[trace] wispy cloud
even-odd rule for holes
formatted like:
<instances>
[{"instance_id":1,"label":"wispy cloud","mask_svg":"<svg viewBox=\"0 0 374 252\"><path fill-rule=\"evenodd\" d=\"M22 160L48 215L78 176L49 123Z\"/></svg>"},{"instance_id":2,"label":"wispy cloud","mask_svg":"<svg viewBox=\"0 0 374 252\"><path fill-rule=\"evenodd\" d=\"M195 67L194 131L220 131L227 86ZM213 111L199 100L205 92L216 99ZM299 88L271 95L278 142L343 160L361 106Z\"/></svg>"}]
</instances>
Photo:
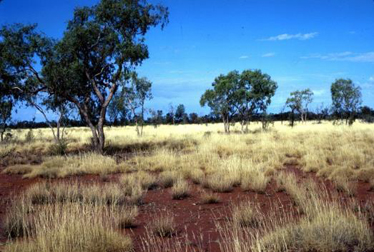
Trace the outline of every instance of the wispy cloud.
<instances>
[{"instance_id":1,"label":"wispy cloud","mask_svg":"<svg viewBox=\"0 0 374 252\"><path fill-rule=\"evenodd\" d=\"M374 76L371 76L369 79L369 81L374 82Z\"/></svg>"},{"instance_id":2,"label":"wispy cloud","mask_svg":"<svg viewBox=\"0 0 374 252\"><path fill-rule=\"evenodd\" d=\"M326 55L320 54L313 54L308 56L300 57L303 59L319 59L333 61L341 61L362 62L374 62L374 52L359 53L355 53L347 51L347 52L336 53L324 54Z\"/></svg>"},{"instance_id":3,"label":"wispy cloud","mask_svg":"<svg viewBox=\"0 0 374 252\"><path fill-rule=\"evenodd\" d=\"M308 33L302 34L303 33L293 34L286 34L288 33L282 34L264 39L261 40L266 41L280 41L294 39L302 40L306 40L311 39L317 36L318 34L318 32L310 32L312 33Z\"/></svg>"},{"instance_id":4,"label":"wispy cloud","mask_svg":"<svg viewBox=\"0 0 374 252\"><path fill-rule=\"evenodd\" d=\"M250 57L246 55L243 55L238 58L240 59L248 59Z\"/></svg>"},{"instance_id":5,"label":"wispy cloud","mask_svg":"<svg viewBox=\"0 0 374 252\"><path fill-rule=\"evenodd\" d=\"M274 57L275 55L275 53L267 53L265 54L264 54L260 57Z\"/></svg>"}]
</instances>

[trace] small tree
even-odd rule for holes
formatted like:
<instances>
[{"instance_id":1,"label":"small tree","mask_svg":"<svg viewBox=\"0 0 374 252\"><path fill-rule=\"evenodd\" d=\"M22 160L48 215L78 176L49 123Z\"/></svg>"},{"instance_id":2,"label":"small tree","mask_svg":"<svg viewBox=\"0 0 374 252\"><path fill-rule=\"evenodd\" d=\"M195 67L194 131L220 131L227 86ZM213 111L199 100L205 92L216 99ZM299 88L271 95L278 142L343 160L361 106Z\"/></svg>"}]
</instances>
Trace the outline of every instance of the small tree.
<instances>
[{"instance_id":1,"label":"small tree","mask_svg":"<svg viewBox=\"0 0 374 252\"><path fill-rule=\"evenodd\" d=\"M299 91L299 90L290 93L290 97L288 98L285 105L291 109L291 123L292 127L294 125L295 117L295 112L297 111L300 115L301 121L306 123L308 110L308 106L313 100L313 92L309 89Z\"/></svg>"},{"instance_id":2,"label":"small tree","mask_svg":"<svg viewBox=\"0 0 374 252\"><path fill-rule=\"evenodd\" d=\"M331 86L332 108L333 113L335 117L345 121L347 125L352 125L355 119L355 115L359 110L362 102L361 95L361 91L360 87L356 86L350 79L337 79Z\"/></svg>"},{"instance_id":3,"label":"small tree","mask_svg":"<svg viewBox=\"0 0 374 252\"><path fill-rule=\"evenodd\" d=\"M131 111L136 125L136 131L138 136L142 136L143 134L144 117L145 111L145 101L151 99L152 99L151 89L152 83L145 78L138 78L136 74L133 74L132 79L131 77L130 85L123 88L121 92L121 96L123 97L124 107ZM140 123L140 128L138 127Z\"/></svg>"}]
</instances>

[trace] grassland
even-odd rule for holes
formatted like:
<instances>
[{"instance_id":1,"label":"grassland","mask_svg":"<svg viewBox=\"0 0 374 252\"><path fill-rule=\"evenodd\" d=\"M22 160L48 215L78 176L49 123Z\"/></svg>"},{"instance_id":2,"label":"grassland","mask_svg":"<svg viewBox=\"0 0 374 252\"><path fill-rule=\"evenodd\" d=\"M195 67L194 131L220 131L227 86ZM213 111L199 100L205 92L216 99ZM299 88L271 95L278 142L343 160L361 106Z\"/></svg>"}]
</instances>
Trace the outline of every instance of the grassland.
<instances>
[{"instance_id":1,"label":"grassland","mask_svg":"<svg viewBox=\"0 0 374 252\"><path fill-rule=\"evenodd\" d=\"M9 144L0 146L2 176L17 177L38 182L23 190L12 192L9 196L12 200L4 205L8 208L3 218L3 231L6 235L5 251L216 251L238 252L255 251L374 251L373 225L374 221L373 193L374 169L374 124L355 123L352 127L324 122L320 124L313 122L297 125L293 128L278 122L267 131L261 131L261 124L251 123L249 134L241 134L239 124L232 127L233 133L224 135L221 124L206 125L146 126L142 137L137 137L134 126L105 128L107 143L104 157L90 151L90 131L85 128L71 128L67 130L68 147L65 156L54 155L52 136L49 129L34 129L30 139L30 130L19 130L14 132L16 138ZM206 236L210 231L214 237Z\"/></svg>"}]
</instances>

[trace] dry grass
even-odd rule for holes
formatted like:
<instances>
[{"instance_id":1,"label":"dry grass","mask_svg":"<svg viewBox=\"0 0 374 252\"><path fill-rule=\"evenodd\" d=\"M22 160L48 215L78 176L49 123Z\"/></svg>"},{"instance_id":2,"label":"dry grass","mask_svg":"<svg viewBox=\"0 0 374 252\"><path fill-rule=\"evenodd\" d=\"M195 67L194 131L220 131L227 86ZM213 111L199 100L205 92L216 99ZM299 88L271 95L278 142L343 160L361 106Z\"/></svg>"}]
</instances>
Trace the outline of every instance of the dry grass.
<instances>
[{"instance_id":1,"label":"dry grass","mask_svg":"<svg viewBox=\"0 0 374 252\"><path fill-rule=\"evenodd\" d=\"M204 182L205 178L205 173L200 169L194 169L190 170L190 171L188 175L188 178L191 179L194 184L202 184Z\"/></svg>"},{"instance_id":2,"label":"dry grass","mask_svg":"<svg viewBox=\"0 0 374 252\"><path fill-rule=\"evenodd\" d=\"M113 173L126 171L126 166L123 164L117 164L115 160L111 157L91 153L89 154L83 154L78 156L58 157L49 157L40 165L19 165L11 166L5 169L3 173L14 174L24 174L23 178L33 178L38 177L54 179L55 178L63 178L68 176L89 174L102 175Z\"/></svg>"},{"instance_id":3,"label":"dry grass","mask_svg":"<svg viewBox=\"0 0 374 252\"><path fill-rule=\"evenodd\" d=\"M25 193L25 197L31 204L36 205L59 203L80 203L98 205L120 205L129 204L130 200L120 185L115 183L97 184L82 184L77 182L65 183L56 183L42 182L31 186Z\"/></svg>"},{"instance_id":4,"label":"dry grass","mask_svg":"<svg viewBox=\"0 0 374 252\"><path fill-rule=\"evenodd\" d=\"M61 178L73 175L95 174L104 177L108 174L122 172L119 184L107 183L103 186L72 184L68 186L61 184L44 184L33 187L24 195L25 205L13 205L5 220L5 228L11 237L27 237L23 242L16 242L8 246L8 252L11 246L22 246L34 249L39 239L28 239L29 235L37 238L36 224L28 221L44 211L38 208L61 205L78 205L82 208L100 208L101 214L109 210L111 221L97 222L115 238L116 233L110 223L115 223L115 227L128 227L135 223L136 209L129 206L141 204L145 192L157 186L170 189L173 197L180 198L188 191L188 183L179 178L188 179L215 192L229 192L239 185L242 190L264 193L269 182L273 177L276 182L278 191L285 191L291 198L299 211L297 218L284 214L270 215L265 218L256 212L256 208L239 204L233 208L233 222L220 229L223 239L220 250L230 252L255 251L322 251L347 250L366 251L372 249L373 235L367 225L373 218L357 206L355 211L346 209L332 199L325 188L320 188L309 180L298 181L294 174L280 171L286 164L307 172L316 172L317 176L331 180L339 192L353 196L356 192L355 181L365 181L371 183L371 190L374 190L374 125L355 123L352 127L334 126L330 123L314 124L310 122L291 128L276 122L274 128L265 132L259 130L260 124L250 124L250 134L220 134L222 124L200 125L161 126L156 128L145 126L145 136L138 138L133 127L114 127L106 129L107 153L131 153L131 157L122 161L109 156L100 156L91 153L71 155L64 157L45 157L52 142L49 129L43 129L33 141L25 142L26 131L17 131L17 140L8 146L0 145L0 156L10 164L25 164L6 167L4 171L9 174L21 174L26 178ZM69 128L69 138L74 140L68 147L68 153L83 153L90 139L90 130L83 128ZM163 235L154 228L170 226L171 215L158 217L151 229L151 234ZM201 202L214 203L219 196L212 193L201 193ZM180 245L173 247L169 244L170 251L182 251ZM14 162L9 159L12 153L21 153L20 157L14 157ZM238 130L240 125L234 125L233 131ZM159 237L155 236L149 242L156 241ZM39 160L36 155L45 155ZM211 132L207 138L206 131Z\"/></svg>"},{"instance_id":5,"label":"dry grass","mask_svg":"<svg viewBox=\"0 0 374 252\"><path fill-rule=\"evenodd\" d=\"M352 213L342 211L338 209L331 208L321 212L312 219L303 219L299 222L276 228L254 242L256 247L255 251L291 251L295 250L300 251L346 251L350 249L353 251L367 251L373 249L373 239L371 231L369 227L365 222L358 218Z\"/></svg>"},{"instance_id":6,"label":"dry grass","mask_svg":"<svg viewBox=\"0 0 374 252\"><path fill-rule=\"evenodd\" d=\"M203 204L216 204L221 202L220 196L214 193L203 191L200 196L202 205Z\"/></svg>"},{"instance_id":7,"label":"dry grass","mask_svg":"<svg viewBox=\"0 0 374 252\"><path fill-rule=\"evenodd\" d=\"M250 227L255 228L259 226L260 220L260 216L259 212L254 205L250 202L243 202L239 204L234 206L232 210L232 220L234 225L242 227Z\"/></svg>"},{"instance_id":8,"label":"dry grass","mask_svg":"<svg viewBox=\"0 0 374 252\"><path fill-rule=\"evenodd\" d=\"M169 212L162 213L160 212L152 221L149 225L149 230L152 230L152 233L160 237L170 237L176 232L176 228L175 221L173 215Z\"/></svg>"},{"instance_id":9,"label":"dry grass","mask_svg":"<svg viewBox=\"0 0 374 252\"><path fill-rule=\"evenodd\" d=\"M135 206L123 206L125 207L121 207L115 211L115 218L118 223L120 228L131 228L136 227L136 218L138 215L138 208Z\"/></svg>"},{"instance_id":10,"label":"dry grass","mask_svg":"<svg viewBox=\"0 0 374 252\"><path fill-rule=\"evenodd\" d=\"M158 179L159 184L164 188L168 188L173 186L178 179L180 175L175 171L165 171L161 173L160 172Z\"/></svg>"},{"instance_id":11,"label":"dry grass","mask_svg":"<svg viewBox=\"0 0 374 252\"><path fill-rule=\"evenodd\" d=\"M347 194L348 196L352 197L356 195L357 191L357 186L356 182L349 181L347 178L343 177L338 177L333 181L336 189L338 192L342 192Z\"/></svg>"},{"instance_id":12,"label":"dry grass","mask_svg":"<svg viewBox=\"0 0 374 252\"><path fill-rule=\"evenodd\" d=\"M374 238L371 230L364 213L361 209L352 210L341 205L333 199L326 200L325 195L320 193L320 189L310 181L304 186L299 186L299 194L304 196L296 196L300 204L303 208L305 214L300 217L296 217L286 213L277 214L274 208L271 215L253 214L253 208L234 208L233 215L233 219L239 220L231 224L225 226L217 225L223 239L220 245L222 251L233 252L256 251L346 251L371 251L374 247ZM260 225L253 229L252 219L257 217L262 220ZM242 223L247 224L252 228L243 228ZM286 183L285 190L287 191L291 186ZM239 217L234 218L235 214Z\"/></svg>"},{"instance_id":13,"label":"dry grass","mask_svg":"<svg viewBox=\"0 0 374 252\"><path fill-rule=\"evenodd\" d=\"M188 182L181 178L179 178L175 183L172 188L171 190L172 198L178 200L180 200L188 197L189 195L190 197L190 188Z\"/></svg>"},{"instance_id":14,"label":"dry grass","mask_svg":"<svg viewBox=\"0 0 374 252\"><path fill-rule=\"evenodd\" d=\"M212 189L215 192L229 192L233 191L235 183L236 183L234 179L226 174L226 175L221 172L217 172L217 173L209 175L204 182L204 187Z\"/></svg>"},{"instance_id":15,"label":"dry grass","mask_svg":"<svg viewBox=\"0 0 374 252\"><path fill-rule=\"evenodd\" d=\"M241 188L245 191L252 191L260 193L265 193L266 188L270 180L269 176L268 178L263 172L257 171L253 171L243 172L241 176Z\"/></svg>"},{"instance_id":16,"label":"dry grass","mask_svg":"<svg viewBox=\"0 0 374 252\"><path fill-rule=\"evenodd\" d=\"M16 241L5 246L4 251L9 252L48 252L52 251L59 252L73 251L92 252L100 252L105 251L109 252L116 251L132 251L132 245L131 239L116 232L110 225L108 219L110 219L110 211L101 207L72 203L74 204L64 204L48 205L41 209L33 216L32 221L35 229L30 231L33 235L25 240L21 241Z\"/></svg>"}]
</instances>

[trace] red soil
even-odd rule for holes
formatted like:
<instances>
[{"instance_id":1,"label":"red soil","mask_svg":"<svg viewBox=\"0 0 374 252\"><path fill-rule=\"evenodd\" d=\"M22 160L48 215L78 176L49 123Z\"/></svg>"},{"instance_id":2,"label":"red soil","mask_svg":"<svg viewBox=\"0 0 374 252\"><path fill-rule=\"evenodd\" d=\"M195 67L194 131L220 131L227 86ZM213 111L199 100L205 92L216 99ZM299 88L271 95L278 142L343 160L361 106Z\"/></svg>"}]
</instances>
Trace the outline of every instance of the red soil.
<instances>
[{"instance_id":1,"label":"red soil","mask_svg":"<svg viewBox=\"0 0 374 252\"><path fill-rule=\"evenodd\" d=\"M289 196L283 192L276 192L275 182L272 181L264 194L260 194L252 192L243 192L239 187L229 193L217 193L222 201L217 204L200 204L200 196L202 187L197 185L192 185L191 196L182 200L173 200L169 189L158 189L149 191L144 198L144 204L139 207L139 215L137 219L136 227L129 229L125 229L123 232L131 236L134 242L136 251L140 251L142 240L146 235L146 227L155 216L164 211L169 211L174 215L177 226L177 232L174 237L165 239L177 239L181 241L186 241L187 235L190 247L196 247L195 251L207 251L216 252L220 251L218 243L220 237L215 224L228 222L229 212L232 205L241 201L247 200L259 205L261 211L265 214L270 211L278 211L296 213L295 209ZM21 176L15 175L10 176L5 174L0 173L0 244L6 240L1 224L4 219L4 214L12 196L19 193L32 184L42 180L40 179L22 179ZM370 191L368 183L358 182L357 199L360 204L364 204L369 201L374 201L374 192ZM332 184L321 180L312 173L303 173L301 170L294 167L287 167L284 172L291 172L295 174L300 181L308 177L325 184L327 190L333 190ZM85 176L73 177L59 180L64 181L76 180L89 183L94 182L105 183L101 177L89 175L91 176ZM119 175L115 174L107 177L104 181L117 181Z\"/></svg>"}]
</instances>

